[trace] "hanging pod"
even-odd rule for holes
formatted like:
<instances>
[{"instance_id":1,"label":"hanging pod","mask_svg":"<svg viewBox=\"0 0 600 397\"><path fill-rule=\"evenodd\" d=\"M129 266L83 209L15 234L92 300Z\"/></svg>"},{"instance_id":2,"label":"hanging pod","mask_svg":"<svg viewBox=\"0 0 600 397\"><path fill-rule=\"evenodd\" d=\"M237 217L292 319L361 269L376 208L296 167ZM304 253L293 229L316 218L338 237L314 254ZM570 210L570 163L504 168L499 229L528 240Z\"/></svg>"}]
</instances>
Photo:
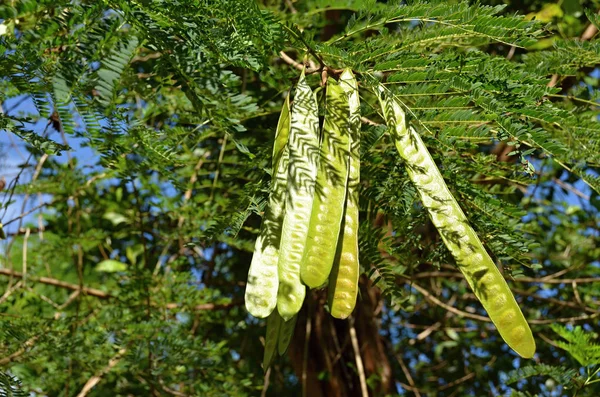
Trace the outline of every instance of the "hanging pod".
<instances>
[{"instance_id":1,"label":"hanging pod","mask_svg":"<svg viewBox=\"0 0 600 397\"><path fill-rule=\"evenodd\" d=\"M358 238L359 216L359 194L358 189L360 182L360 129L361 125L360 116L360 105L357 81L350 69L345 69L340 78L340 85L348 97L349 107L349 113L350 143L347 190L341 228L334 263L329 277L328 302L332 316L341 319L347 318L352 312L355 306L358 292L359 266Z\"/></svg>"},{"instance_id":2,"label":"hanging pod","mask_svg":"<svg viewBox=\"0 0 600 397\"><path fill-rule=\"evenodd\" d=\"M263 370L266 371L271 364L275 356L275 352L277 351L278 347L278 343L282 320L277 310L273 310L267 319L263 360Z\"/></svg>"},{"instance_id":3,"label":"hanging pod","mask_svg":"<svg viewBox=\"0 0 600 397\"><path fill-rule=\"evenodd\" d=\"M327 83L325 104L326 112L321 139L319 165L316 182L316 186L306 244L302 259L301 272L302 281L311 288L316 288L326 283L333 265L341 224L347 189L349 153L350 149L349 129L349 113L348 96L342 87L333 79L329 79Z\"/></svg>"},{"instance_id":4,"label":"hanging pod","mask_svg":"<svg viewBox=\"0 0 600 397\"><path fill-rule=\"evenodd\" d=\"M457 262L458 267L507 344L523 358L532 358L536 348L532 333L509 287L487 252L445 183L441 174L421 138L414 129L407 127L404 112L400 104L383 86L379 86L377 93L381 104L383 114L400 157L406 162L407 172L442 239Z\"/></svg>"},{"instance_id":5,"label":"hanging pod","mask_svg":"<svg viewBox=\"0 0 600 397\"><path fill-rule=\"evenodd\" d=\"M295 328L298 316L294 315L291 319L287 321L281 320L280 325L279 332L277 349L280 356L286 353L288 347L291 341Z\"/></svg>"},{"instance_id":6,"label":"hanging pod","mask_svg":"<svg viewBox=\"0 0 600 397\"><path fill-rule=\"evenodd\" d=\"M277 301L277 306L279 313L284 320L289 320L301 309L306 293L306 286L301 282L300 273L301 263L309 228L317 175L319 153L318 118L318 107L315 95L307 83L303 71L298 82L292 107L290 133L288 141L289 158L285 214L282 228L278 267L279 275L279 287Z\"/></svg>"},{"instance_id":7,"label":"hanging pod","mask_svg":"<svg viewBox=\"0 0 600 397\"><path fill-rule=\"evenodd\" d=\"M249 313L258 318L265 318L271 314L277 303L277 295L279 282L278 274L279 249L284 217L286 190L288 171L289 155L287 144L290 131L291 116L288 96L283 106L277 128L273 152L272 171L273 179L269 198L258 237L255 244L255 248L248 275L245 294L245 304Z\"/></svg>"}]
</instances>

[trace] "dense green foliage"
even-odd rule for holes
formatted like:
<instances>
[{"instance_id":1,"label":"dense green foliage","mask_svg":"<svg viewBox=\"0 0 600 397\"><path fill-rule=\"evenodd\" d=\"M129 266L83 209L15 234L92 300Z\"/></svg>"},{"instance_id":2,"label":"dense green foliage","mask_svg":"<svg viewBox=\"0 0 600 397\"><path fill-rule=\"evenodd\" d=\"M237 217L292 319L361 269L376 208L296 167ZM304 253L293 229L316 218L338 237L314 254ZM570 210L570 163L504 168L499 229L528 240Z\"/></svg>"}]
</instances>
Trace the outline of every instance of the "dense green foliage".
<instances>
[{"instance_id":1,"label":"dense green foliage","mask_svg":"<svg viewBox=\"0 0 600 397\"><path fill-rule=\"evenodd\" d=\"M0 4L0 116L2 168L7 184L2 192L0 258L0 395L144 395L255 396L268 385L267 395L360 395L360 385L374 395L494 395L600 396L600 343L598 339L600 250L600 127L598 119L600 44L596 39L599 2L515 2L507 6L451 1L308 0L304 1L200 0L161 1L13 0ZM325 319L321 308L326 291L308 293L289 350L265 375L261 367L266 322L247 315L243 299L248 270L270 188L272 147L279 113L286 96L298 80L305 59L308 83L315 90L327 74L335 79L346 66L356 73L361 97L360 260L363 273L356 312L347 322ZM532 328L538 349L533 361L520 359L502 342L431 223L387 132L373 90L381 81L402 102L409 122L422 137L451 191L510 286Z\"/></svg>"}]
</instances>

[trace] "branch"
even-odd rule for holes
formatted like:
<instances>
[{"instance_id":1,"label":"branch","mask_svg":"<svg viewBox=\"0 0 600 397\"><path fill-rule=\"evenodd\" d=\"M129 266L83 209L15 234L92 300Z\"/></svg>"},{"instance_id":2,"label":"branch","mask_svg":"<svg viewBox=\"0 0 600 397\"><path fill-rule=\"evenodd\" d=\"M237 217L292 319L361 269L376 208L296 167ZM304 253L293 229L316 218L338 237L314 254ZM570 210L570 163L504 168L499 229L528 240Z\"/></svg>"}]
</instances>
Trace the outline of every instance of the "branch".
<instances>
[{"instance_id":1,"label":"branch","mask_svg":"<svg viewBox=\"0 0 600 397\"><path fill-rule=\"evenodd\" d=\"M24 343L22 348L16 351L8 356L1 359L0 360L0 365L5 365L9 363L15 359L16 358L22 355L27 349L28 348L32 347L39 337L39 335L31 338Z\"/></svg>"},{"instance_id":2,"label":"branch","mask_svg":"<svg viewBox=\"0 0 600 397\"><path fill-rule=\"evenodd\" d=\"M237 306L241 303L237 302L233 302L225 303L206 303L193 306L193 310L199 311L214 310L226 309ZM176 303L169 303L165 305L165 309L176 309L184 306L180 304Z\"/></svg>"},{"instance_id":3,"label":"branch","mask_svg":"<svg viewBox=\"0 0 600 397\"><path fill-rule=\"evenodd\" d=\"M290 65L301 71L306 67L302 64L297 62L288 55L283 51L280 51L279 56L280 54L281 59Z\"/></svg>"},{"instance_id":4,"label":"branch","mask_svg":"<svg viewBox=\"0 0 600 397\"><path fill-rule=\"evenodd\" d=\"M349 331L354 352L356 364L356 368L359 375L362 397L368 397L369 395L365 375L363 362L360 353L360 349L356 332L354 325L354 316L350 316L350 322Z\"/></svg>"},{"instance_id":5,"label":"branch","mask_svg":"<svg viewBox=\"0 0 600 397\"><path fill-rule=\"evenodd\" d=\"M70 283L56 279L47 277L36 277L28 275L28 281L38 282L43 284L52 285L60 288L64 288L73 291L81 291L90 296L94 296L101 299L106 299L113 298L114 296L98 289L86 287L80 288L79 285ZM208 310L215 310L226 309L241 304L237 301L227 303L206 303L192 306L193 310L199 311ZM7 269L0 269L0 275L9 276L19 278L23 278L23 274L19 272ZM170 309L176 309L184 306L178 303L167 303L163 308Z\"/></svg>"},{"instance_id":6,"label":"branch","mask_svg":"<svg viewBox=\"0 0 600 397\"><path fill-rule=\"evenodd\" d=\"M425 298L443 308L461 317L465 317L484 322L491 322L490 318L474 314L468 313L446 304L435 297L428 291L422 287L415 283L411 283L410 286L414 288L426 297Z\"/></svg>"},{"instance_id":7,"label":"branch","mask_svg":"<svg viewBox=\"0 0 600 397\"><path fill-rule=\"evenodd\" d=\"M90 378L86 383L77 396L78 397L85 397L91 390L93 388L99 383L102 377L118 364L122 357L126 353L127 349L123 348L117 352L117 354L109 361L108 365L97 374Z\"/></svg>"},{"instance_id":8,"label":"branch","mask_svg":"<svg viewBox=\"0 0 600 397\"><path fill-rule=\"evenodd\" d=\"M80 288L79 285L66 282L57 279L46 277L36 277L28 275L28 280L71 290L72 291L83 291L85 294L97 297L103 299L107 299L113 296L103 291L97 289L86 287ZM0 269L0 275L9 276L23 279L23 274L19 272L7 269Z\"/></svg>"},{"instance_id":9,"label":"branch","mask_svg":"<svg viewBox=\"0 0 600 397\"><path fill-rule=\"evenodd\" d=\"M592 319L600 316L600 311L590 315L584 315L575 317L561 318L550 319L540 320L532 319L527 321L531 324L542 324L563 323L567 323Z\"/></svg>"}]
</instances>

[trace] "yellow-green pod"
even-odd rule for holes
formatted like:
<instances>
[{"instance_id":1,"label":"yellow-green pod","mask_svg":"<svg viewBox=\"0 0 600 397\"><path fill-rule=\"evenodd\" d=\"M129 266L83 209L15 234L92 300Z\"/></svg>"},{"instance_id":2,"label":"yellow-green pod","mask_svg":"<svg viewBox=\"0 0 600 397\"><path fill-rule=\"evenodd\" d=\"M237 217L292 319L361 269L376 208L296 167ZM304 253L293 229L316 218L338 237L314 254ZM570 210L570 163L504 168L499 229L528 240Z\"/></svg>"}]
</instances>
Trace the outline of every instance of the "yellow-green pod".
<instances>
[{"instance_id":1,"label":"yellow-green pod","mask_svg":"<svg viewBox=\"0 0 600 397\"><path fill-rule=\"evenodd\" d=\"M423 204L427 209L434 225L439 231L443 241L455 259L460 270L507 344L524 359L533 357L536 347L531 330L508 285L472 228L463 212L446 185L441 174L421 138L412 127L407 129L404 112L400 104L384 87L380 86L378 91L383 113L399 154L406 161L408 174L418 191Z\"/></svg>"},{"instance_id":2,"label":"yellow-green pod","mask_svg":"<svg viewBox=\"0 0 600 397\"><path fill-rule=\"evenodd\" d=\"M326 101L326 112L321 139L319 167L309 229L301 266L301 277L303 282L311 288L319 287L327 281L332 268L340 231L347 187L349 154L350 149L349 144L349 113L348 96L339 84L331 79L327 82Z\"/></svg>"},{"instance_id":3,"label":"yellow-green pod","mask_svg":"<svg viewBox=\"0 0 600 397\"><path fill-rule=\"evenodd\" d=\"M282 320L276 309L268 316L267 321L265 339L265 343L263 361L263 370L266 371L271 364L275 356L275 353L278 347L279 336L281 327Z\"/></svg>"},{"instance_id":4,"label":"yellow-green pod","mask_svg":"<svg viewBox=\"0 0 600 397\"><path fill-rule=\"evenodd\" d=\"M278 267L279 275L279 287L277 301L277 308L283 320L289 320L300 310L307 290L300 277L300 268L309 228L310 217L312 209L319 155L318 116L318 107L315 95L307 83L303 71L297 85L292 107L290 135L288 141L289 159L285 213L282 230Z\"/></svg>"},{"instance_id":5,"label":"yellow-green pod","mask_svg":"<svg viewBox=\"0 0 600 397\"><path fill-rule=\"evenodd\" d=\"M280 356L285 354L290 343L294 332L297 320L297 315L294 315L290 320L286 321L281 320L280 324L278 342L278 352Z\"/></svg>"},{"instance_id":6,"label":"yellow-green pod","mask_svg":"<svg viewBox=\"0 0 600 397\"><path fill-rule=\"evenodd\" d=\"M350 70L346 69L340 77L340 85L349 97L350 133L350 146L347 191L344 208L344 212L335 261L329 279L328 301L331 314L335 318L345 319L351 314L355 306L358 292L359 266L358 237L359 215L359 194L358 189L360 182L360 129L361 125L360 116L360 105L357 81Z\"/></svg>"},{"instance_id":7,"label":"yellow-green pod","mask_svg":"<svg viewBox=\"0 0 600 397\"><path fill-rule=\"evenodd\" d=\"M272 167L272 184L267 207L263 219L259 235L255 244L255 248L248 275L245 294L245 304L249 313L256 317L263 318L269 316L276 306L279 281L278 276L279 249L284 213L289 156L287 144L290 128L290 119L289 96L284 103L277 128L274 147Z\"/></svg>"}]
</instances>

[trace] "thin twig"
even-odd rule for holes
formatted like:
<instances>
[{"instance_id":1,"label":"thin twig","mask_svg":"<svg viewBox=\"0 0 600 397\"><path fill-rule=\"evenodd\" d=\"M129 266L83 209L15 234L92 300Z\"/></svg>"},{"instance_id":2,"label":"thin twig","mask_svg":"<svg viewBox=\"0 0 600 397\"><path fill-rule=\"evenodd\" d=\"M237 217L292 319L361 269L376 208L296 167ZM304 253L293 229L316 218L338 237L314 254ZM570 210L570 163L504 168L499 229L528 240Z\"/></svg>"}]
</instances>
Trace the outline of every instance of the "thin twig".
<instances>
[{"instance_id":1,"label":"thin twig","mask_svg":"<svg viewBox=\"0 0 600 397\"><path fill-rule=\"evenodd\" d=\"M262 391L261 392L261 397L266 397L266 394L269 386L270 380L271 371L272 367L270 365L264 376L263 387Z\"/></svg>"},{"instance_id":2,"label":"thin twig","mask_svg":"<svg viewBox=\"0 0 600 397\"><path fill-rule=\"evenodd\" d=\"M578 321L588 320L593 319L600 316L600 311L590 315L583 315L574 317L560 318L549 319L541 320L537 319L529 320L527 321L531 324L541 324L564 323L568 323Z\"/></svg>"},{"instance_id":3,"label":"thin twig","mask_svg":"<svg viewBox=\"0 0 600 397\"><path fill-rule=\"evenodd\" d=\"M74 291L80 290L80 286L76 284L73 284L56 279L47 277L40 277L28 276L29 281L37 282L71 290ZM89 295L97 297L103 299L107 299L111 297L111 295L103 291L94 288L84 287L83 292ZM0 275L1 275L19 278L23 279L23 274L19 272L8 269L0 269Z\"/></svg>"},{"instance_id":4,"label":"thin twig","mask_svg":"<svg viewBox=\"0 0 600 397\"><path fill-rule=\"evenodd\" d=\"M325 67L326 65L320 55L316 53L316 51L307 43L302 34L299 34L285 25L281 25L303 43L310 54L311 54L319 61L321 68Z\"/></svg>"},{"instance_id":5,"label":"thin twig","mask_svg":"<svg viewBox=\"0 0 600 397\"><path fill-rule=\"evenodd\" d=\"M47 202L40 204L26 212L21 213L20 215L8 221L4 224L4 228L5 227L14 222L21 219L30 214L45 206L50 205L54 203L54 201L50 202Z\"/></svg>"},{"instance_id":6,"label":"thin twig","mask_svg":"<svg viewBox=\"0 0 600 397\"><path fill-rule=\"evenodd\" d=\"M484 322L491 322L491 320L487 317L469 313L455 308L442 302L427 291L427 290L415 283L411 283L410 286L414 288L422 294L427 299L450 312L451 312L461 317L465 317Z\"/></svg>"},{"instance_id":7,"label":"thin twig","mask_svg":"<svg viewBox=\"0 0 600 397\"><path fill-rule=\"evenodd\" d=\"M355 358L356 363L356 367L359 377L361 388L361 392L363 397L369 397L363 362L361 357L359 344L354 323L354 317L350 315L349 322L349 331Z\"/></svg>"},{"instance_id":8,"label":"thin twig","mask_svg":"<svg viewBox=\"0 0 600 397\"><path fill-rule=\"evenodd\" d=\"M590 199L590 196L583 193L571 185L553 176L552 180L558 185L566 190L567 190L573 193L583 199L587 201L591 200Z\"/></svg>"},{"instance_id":9,"label":"thin twig","mask_svg":"<svg viewBox=\"0 0 600 397\"><path fill-rule=\"evenodd\" d=\"M11 287L6 289L5 293L0 298L0 304L2 304L12 293L14 291L18 289L22 286L22 280L21 280Z\"/></svg>"},{"instance_id":10,"label":"thin twig","mask_svg":"<svg viewBox=\"0 0 600 397\"><path fill-rule=\"evenodd\" d=\"M421 397L421 395L410 373L401 355L402 354L395 353L394 355L400 365L402 370L408 381L413 390L411 390L415 395L415 397Z\"/></svg>"},{"instance_id":11,"label":"thin twig","mask_svg":"<svg viewBox=\"0 0 600 397\"><path fill-rule=\"evenodd\" d=\"M84 397L101 381L102 377L118 364L121 359L126 353L127 349L121 348L117 353L109 362L107 366L101 370L98 374L91 377L86 383L77 396L78 397Z\"/></svg>"},{"instance_id":12,"label":"thin twig","mask_svg":"<svg viewBox=\"0 0 600 397\"><path fill-rule=\"evenodd\" d=\"M476 373L472 372L456 380L445 385L439 387L438 390L441 391L457 385L466 381L474 377Z\"/></svg>"},{"instance_id":13,"label":"thin twig","mask_svg":"<svg viewBox=\"0 0 600 397\"><path fill-rule=\"evenodd\" d=\"M307 380L308 360L310 340L311 332L312 328L311 315L311 310L307 310L307 318L306 323L303 356L302 373L301 377L302 391L302 397L307 397ZM309 303L309 309L310 307L310 301Z\"/></svg>"},{"instance_id":14,"label":"thin twig","mask_svg":"<svg viewBox=\"0 0 600 397\"><path fill-rule=\"evenodd\" d=\"M7 356L1 359L0 360L0 365L5 365L11 362L18 357L25 353L28 348L32 347L39 337L40 336L35 336L29 339L24 343L22 348Z\"/></svg>"},{"instance_id":15,"label":"thin twig","mask_svg":"<svg viewBox=\"0 0 600 397\"><path fill-rule=\"evenodd\" d=\"M289 7L290 11L292 14L296 14L297 12L297 11L293 5L291 1L292 0L285 0L286 5Z\"/></svg>"},{"instance_id":16,"label":"thin twig","mask_svg":"<svg viewBox=\"0 0 600 397\"><path fill-rule=\"evenodd\" d=\"M24 237L23 241L22 256L22 263L23 275L22 279L24 287L26 287L27 263L28 240L28 239L30 235L30 228L27 228Z\"/></svg>"},{"instance_id":17,"label":"thin twig","mask_svg":"<svg viewBox=\"0 0 600 397\"><path fill-rule=\"evenodd\" d=\"M280 51L280 56L282 60L283 60L290 65L301 71L306 67L302 64L297 62L288 55L283 51Z\"/></svg>"},{"instance_id":18,"label":"thin twig","mask_svg":"<svg viewBox=\"0 0 600 397\"><path fill-rule=\"evenodd\" d=\"M432 332L437 330L438 329L439 329L442 324L442 323L438 321L427 328L423 331L417 335L416 339L420 341L428 337Z\"/></svg>"},{"instance_id":19,"label":"thin twig","mask_svg":"<svg viewBox=\"0 0 600 397\"><path fill-rule=\"evenodd\" d=\"M80 291L80 285L70 283L60 280L47 277L39 277L29 276L28 280L67 289L73 291ZM236 301L226 303L210 303L200 304L190 307L194 310L200 311L207 310L214 310L225 309L237 306L242 303ZM87 295L96 297L102 299L114 298L111 294L105 292L98 289L88 287L84 287L81 291ZM0 275L22 279L23 275L22 273L13 270L0 268ZM163 308L170 309L184 308L184 306L178 303L167 303Z\"/></svg>"}]
</instances>

